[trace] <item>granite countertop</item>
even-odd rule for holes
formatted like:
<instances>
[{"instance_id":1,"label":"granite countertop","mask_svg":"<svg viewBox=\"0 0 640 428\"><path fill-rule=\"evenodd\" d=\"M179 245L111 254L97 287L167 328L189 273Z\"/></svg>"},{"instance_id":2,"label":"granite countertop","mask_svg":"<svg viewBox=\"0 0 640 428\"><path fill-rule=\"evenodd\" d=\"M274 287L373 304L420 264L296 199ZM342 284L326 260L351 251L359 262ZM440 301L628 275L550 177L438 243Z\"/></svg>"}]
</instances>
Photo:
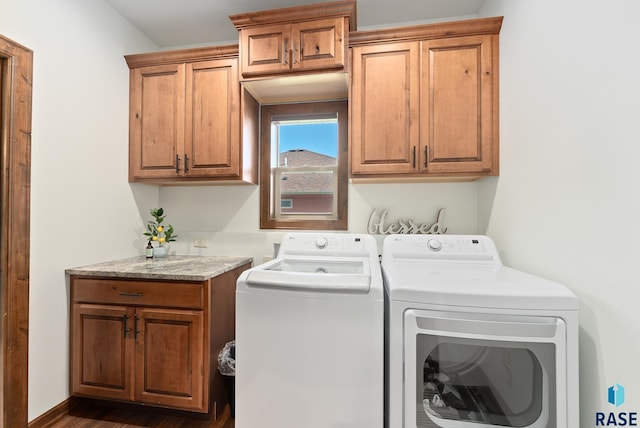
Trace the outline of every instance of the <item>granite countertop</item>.
<instances>
[{"instance_id":1,"label":"granite countertop","mask_svg":"<svg viewBox=\"0 0 640 428\"><path fill-rule=\"evenodd\" d=\"M65 273L69 275L75 275L99 277L132 278L162 280L204 281L234 269L247 263L252 263L252 257L230 256L205 256L171 255L164 258L147 259L143 256L134 257L79 267L66 269Z\"/></svg>"}]
</instances>

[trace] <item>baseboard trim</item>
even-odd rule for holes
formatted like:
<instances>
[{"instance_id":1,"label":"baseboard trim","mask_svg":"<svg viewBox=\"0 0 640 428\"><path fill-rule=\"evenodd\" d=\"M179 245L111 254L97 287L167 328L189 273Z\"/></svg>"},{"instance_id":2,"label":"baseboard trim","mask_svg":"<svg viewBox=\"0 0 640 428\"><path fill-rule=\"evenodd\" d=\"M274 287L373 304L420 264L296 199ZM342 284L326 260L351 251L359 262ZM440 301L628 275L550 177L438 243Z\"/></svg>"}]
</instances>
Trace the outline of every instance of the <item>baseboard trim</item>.
<instances>
[{"instance_id":1,"label":"baseboard trim","mask_svg":"<svg viewBox=\"0 0 640 428\"><path fill-rule=\"evenodd\" d=\"M79 400L74 397L70 397L49 410L34 420L28 423L28 428L48 428L67 415L78 406Z\"/></svg>"}]
</instances>

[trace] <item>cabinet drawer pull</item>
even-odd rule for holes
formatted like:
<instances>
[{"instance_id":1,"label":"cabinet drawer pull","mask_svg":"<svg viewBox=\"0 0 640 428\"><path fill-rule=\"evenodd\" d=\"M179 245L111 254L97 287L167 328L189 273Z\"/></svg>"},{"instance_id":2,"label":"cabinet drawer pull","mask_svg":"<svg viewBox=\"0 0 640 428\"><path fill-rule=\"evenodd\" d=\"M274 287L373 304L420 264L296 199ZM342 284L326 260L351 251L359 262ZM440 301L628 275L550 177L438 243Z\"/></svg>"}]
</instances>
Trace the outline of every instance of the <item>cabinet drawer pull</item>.
<instances>
[{"instance_id":1,"label":"cabinet drawer pull","mask_svg":"<svg viewBox=\"0 0 640 428\"><path fill-rule=\"evenodd\" d=\"M424 167L427 168L428 166L428 147L429 146L425 145L424 152Z\"/></svg>"},{"instance_id":2,"label":"cabinet drawer pull","mask_svg":"<svg viewBox=\"0 0 640 428\"><path fill-rule=\"evenodd\" d=\"M184 169L185 175L188 171L188 158L186 152L184 155Z\"/></svg>"},{"instance_id":3,"label":"cabinet drawer pull","mask_svg":"<svg viewBox=\"0 0 640 428\"><path fill-rule=\"evenodd\" d=\"M135 293L128 292L125 292L118 294L123 297L138 297L136 298L142 297L142 293L139 292Z\"/></svg>"},{"instance_id":4,"label":"cabinet drawer pull","mask_svg":"<svg viewBox=\"0 0 640 428\"><path fill-rule=\"evenodd\" d=\"M414 170L416 167L416 146L413 146L413 153L412 166Z\"/></svg>"},{"instance_id":5,"label":"cabinet drawer pull","mask_svg":"<svg viewBox=\"0 0 640 428\"><path fill-rule=\"evenodd\" d=\"M179 156L180 155L176 154L176 174L178 174L180 170L179 166L180 160Z\"/></svg>"},{"instance_id":6,"label":"cabinet drawer pull","mask_svg":"<svg viewBox=\"0 0 640 428\"><path fill-rule=\"evenodd\" d=\"M292 54L293 58L292 63L295 64L297 63L297 53L296 44L294 41L293 46L293 50Z\"/></svg>"}]
</instances>

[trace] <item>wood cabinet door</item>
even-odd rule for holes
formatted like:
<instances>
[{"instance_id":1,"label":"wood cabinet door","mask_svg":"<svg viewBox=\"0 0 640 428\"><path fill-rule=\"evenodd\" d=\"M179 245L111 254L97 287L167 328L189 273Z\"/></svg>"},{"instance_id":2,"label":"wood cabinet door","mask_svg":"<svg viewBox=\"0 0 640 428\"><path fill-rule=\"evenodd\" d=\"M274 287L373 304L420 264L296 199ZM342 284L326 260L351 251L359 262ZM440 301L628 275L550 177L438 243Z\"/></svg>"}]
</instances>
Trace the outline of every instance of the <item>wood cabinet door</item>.
<instances>
[{"instance_id":1,"label":"wood cabinet door","mask_svg":"<svg viewBox=\"0 0 640 428\"><path fill-rule=\"evenodd\" d=\"M419 42L405 42L355 47L352 53L353 66L352 81L351 128L352 135L351 148L351 175L412 173L417 171L417 148L419 141L418 117L419 113Z\"/></svg>"},{"instance_id":2,"label":"wood cabinet door","mask_svg":"<svg viewBox=\"0 0 640 428\"><path fill-rule=\"evenodd\" d=\"M137 334L135 358L135 400L138 402L202 412L208 412L208 389L209 367L204 364L205 359L204 316L202 311L179 310L147 308L138 308L136 312Z\"/></svg>"},{"instance_id":3,"label":"wood cabinet door","mask_svg":"<svg viewBox=\"0 0 640 428\"><path fill-rule=\"evenodd\" d=\"M290 59L288 54L290 47L291 39L291 24L275 24L248 28L240 30L240 44L241 72L244 77L255 75L260 75L276 73L290 70Z\"/></svg>"},{"instance_id":4,"label":"wood cabinet door","mask_svg":"<svg viewBox=\"0 0 640 428\"><path fill-rule=\"evenodd\" d=\"M223 176L235 179L240 176L240 109L239 100L240 92L237 59L228 59L186 63L186 118L184 164L185 176L202 177Z\"/></svg>"},{"instance_id":5,"label":"wood cabinet door","mask_svg":"<svg viewBox=\"0 0 640 428\"><path fill-rule=\"evenodd\" d=\"M180 159L184 142L184 105L185 95L184 64L164 65L133 68L130 73L130 153L129 180L134 182L136 178L174 178L182 173Z\"/></svg>"},{"instance_id":6,"label":"wood cabinet door","mask_svg":"<svg viewBox=\"0 0 640 428\"><path fill-rule=\"evenodd\" d=\"M290 48L292 52L291 69L296 70L302 70L337 69L344 68L345 62L345 43L344 39L345 29L345 18L340 18L309 21L292 24L292 44Z\"/></svg>"},{"instance_id":7,"label":"wood cabinet door","mask_svg":"<svg viewBox=\"0 0 640 428\"><path fill-rule=\"evenodd\" d=\"M133 315L134 311L129 307L85 304L72 304L71 330L72 328L71 343L71 389L72 394L90 396L98 398L124 400L132 400L134 396L133 391Z\"/></svg>"},{"instance_id":8,"label":"wood cabinet door","mask_svg":"<svg viewBox=\"0 0 640 428\"><path fill-rule=\"evenodd\" d=\"M422 42L422 60L421 73L422 85L420 123L421 135L420 168L430 173L490 173L497 155L497 121L494 115L494 106L497 112L497 97L494 101L494 85L498 84L492 68L493 61L492 36L469 36L446 39L439 39Z\"/></svg>"}]
</instances>

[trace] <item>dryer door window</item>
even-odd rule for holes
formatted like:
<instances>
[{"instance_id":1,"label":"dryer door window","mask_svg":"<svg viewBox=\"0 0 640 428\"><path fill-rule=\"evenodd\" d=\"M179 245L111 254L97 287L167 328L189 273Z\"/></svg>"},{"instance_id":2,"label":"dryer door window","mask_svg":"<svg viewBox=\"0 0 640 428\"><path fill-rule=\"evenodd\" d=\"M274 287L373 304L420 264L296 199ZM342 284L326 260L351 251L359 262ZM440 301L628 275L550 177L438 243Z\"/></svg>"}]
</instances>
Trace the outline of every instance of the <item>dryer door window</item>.
<instances>
[{"instance_id":1,"label":"dryer door window","mask_svg":"<svg viewBox=\"0 0 640 428\"><path fill-rule=\"evenodd\" d=\"M474 343L455 338L418 335L417 340L418 354L416 358L421 364L417 384L422 390L417 392L417 397L426 416L431 416L436 420L441 419L460 420L509 427L527 427L532 425L543 416L545 396L543 389L549 389L545 371L535 354L532 350L510 344L500 344L496 346L487 346L483 343ZM553 348L537 350L553 355Z\"/></svg>"},{"instance_id":2,"label":"dryer door window","mask_svg":"<svg viewBox=\"0 0 640 428\"><path fill-rule=\"evenodd\" d=\"M564 331L564 324L555 319L516 317L489 320L486 315L477 315L478 319L472 320L473 314L446 316L433 312L428 316L415 316L414 311L409 311L405 316L406 325L407 355L405 378L406 397L415 396L413 414L418 428L447 427L473 428L502 427L552 428L557 426L556 404L557 388L556 358L559 351L555 338ZM522 335L516 337L512 334L517 331Z\"/></svg>"}]
</instances>

